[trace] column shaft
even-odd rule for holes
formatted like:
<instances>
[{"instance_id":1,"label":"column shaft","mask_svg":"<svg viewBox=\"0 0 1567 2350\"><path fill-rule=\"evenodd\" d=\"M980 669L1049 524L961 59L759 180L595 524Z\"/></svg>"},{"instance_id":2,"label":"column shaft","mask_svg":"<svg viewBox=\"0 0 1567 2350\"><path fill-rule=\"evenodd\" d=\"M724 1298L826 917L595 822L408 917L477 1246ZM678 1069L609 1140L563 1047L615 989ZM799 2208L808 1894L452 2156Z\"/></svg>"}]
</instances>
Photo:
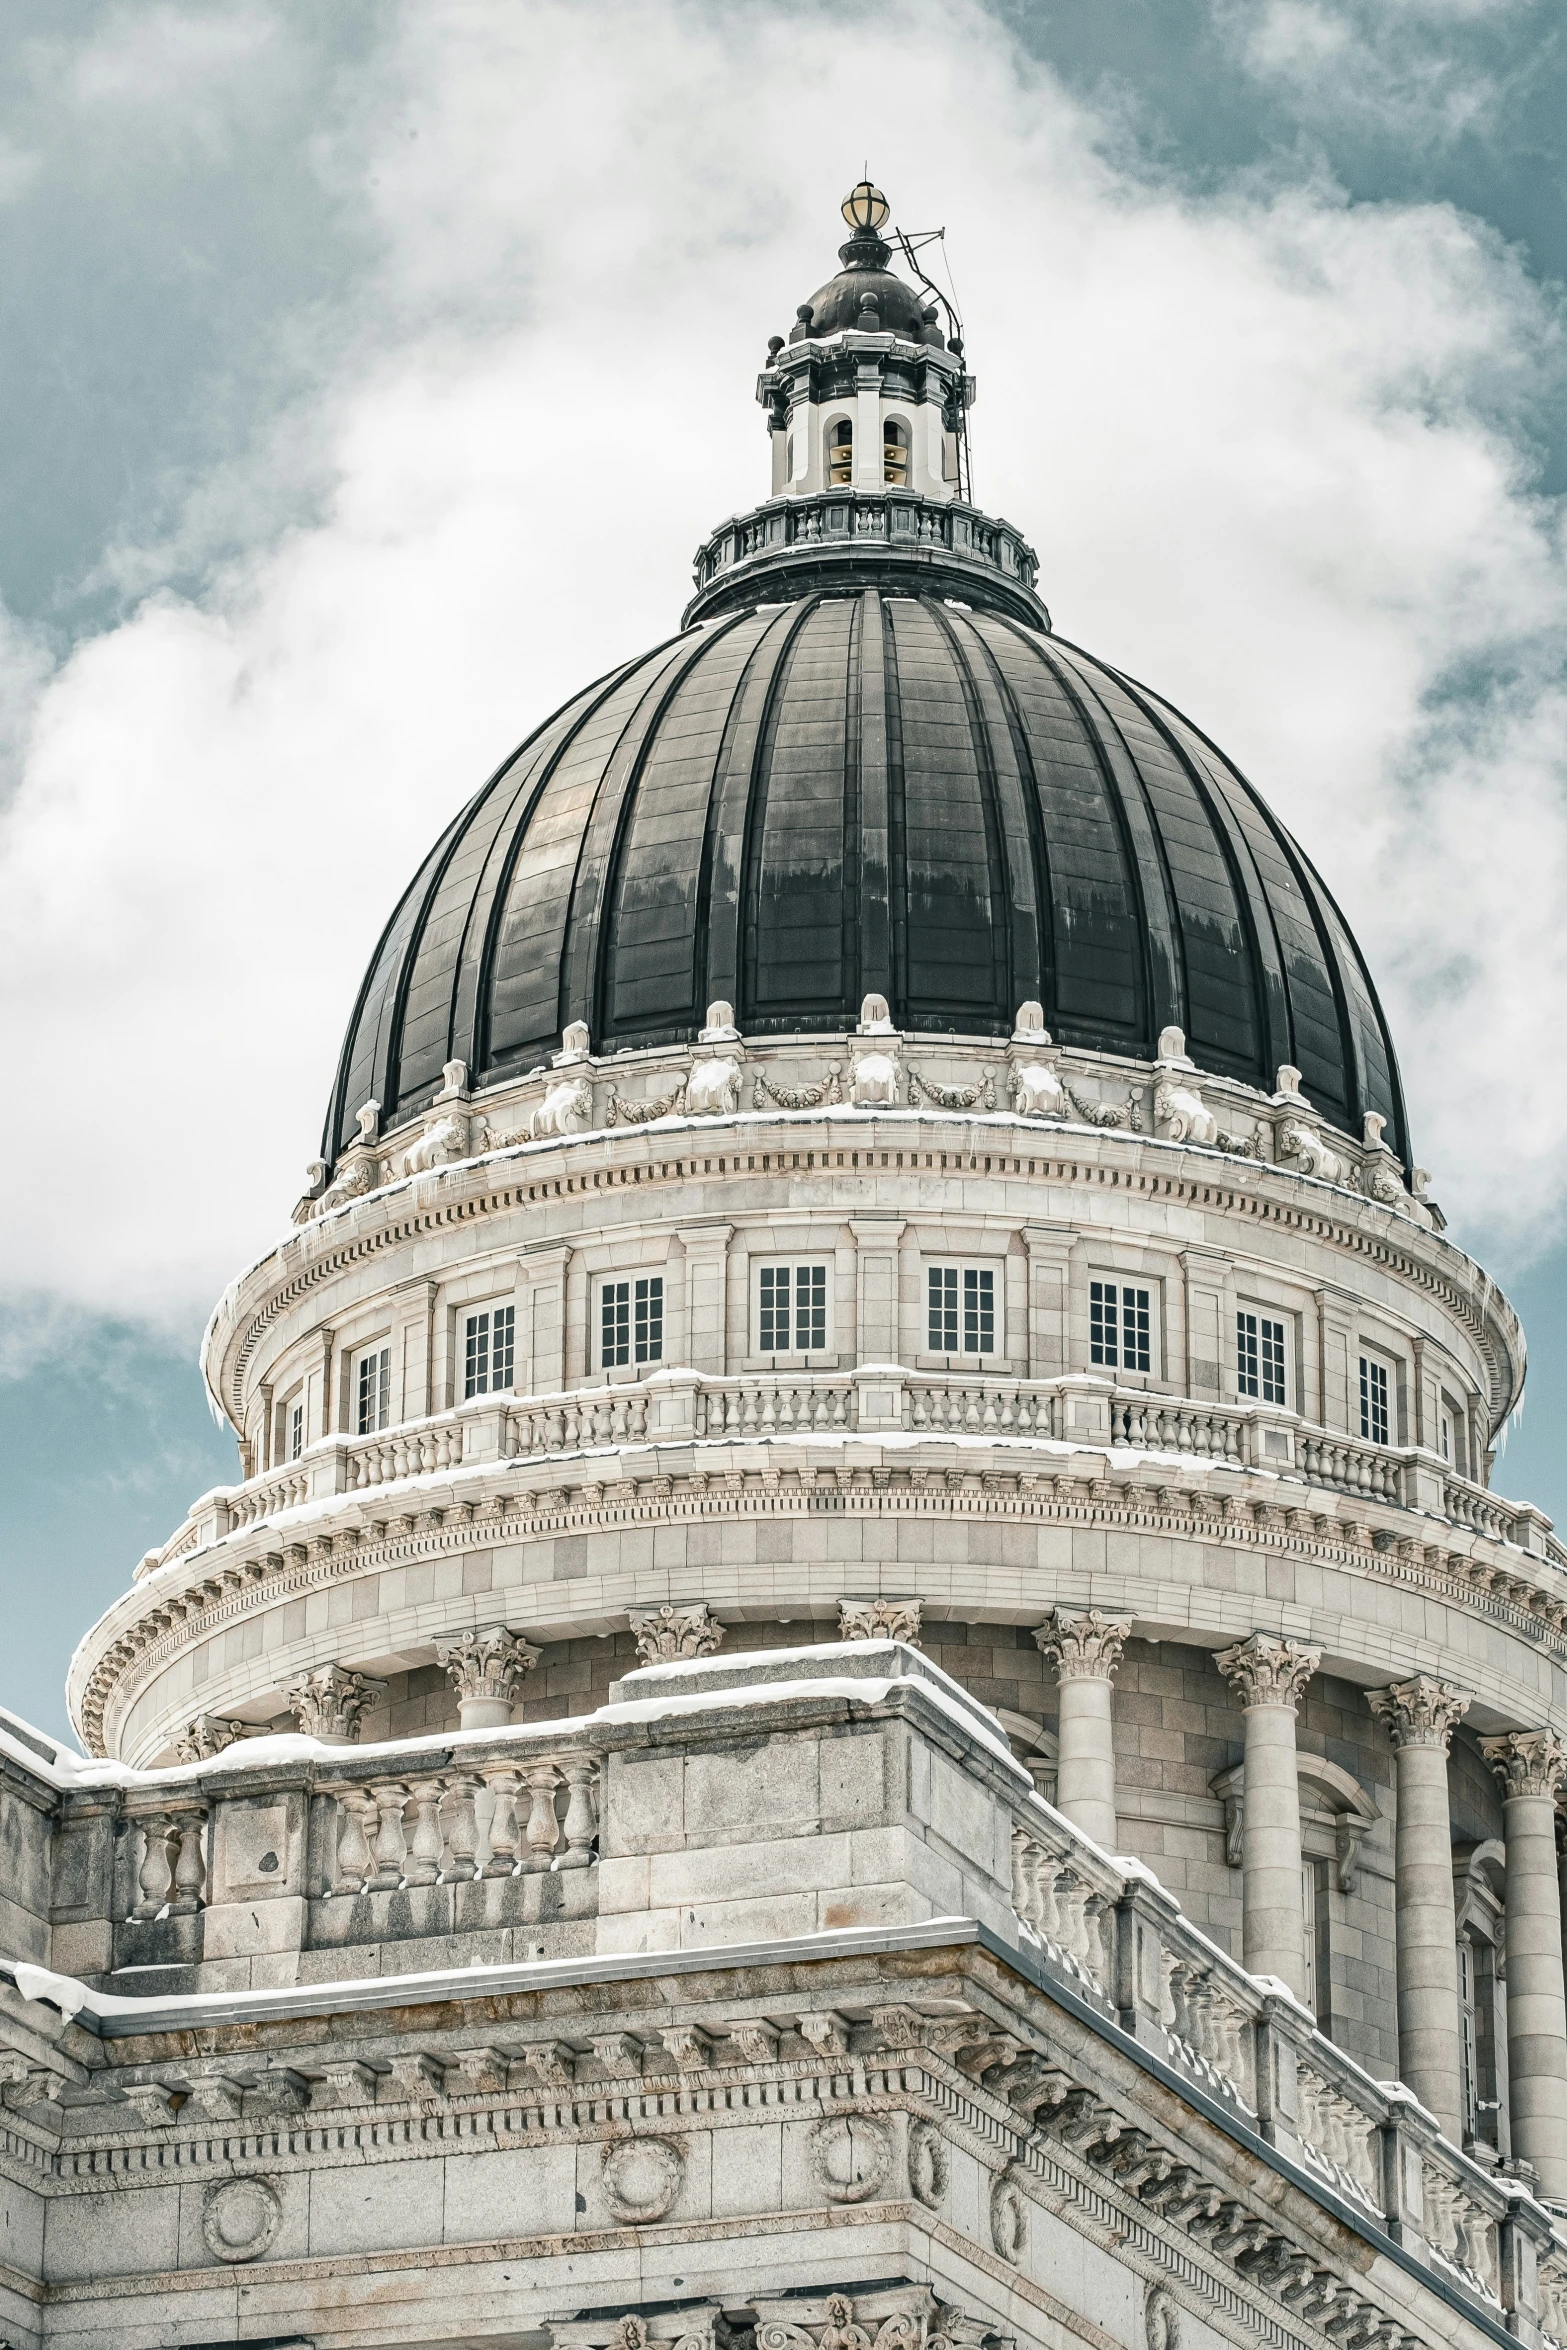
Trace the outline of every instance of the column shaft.
<instances>
[{"instance_id":1,"label":"column shaft","mask_svg":"<svg viewBox=\"0 0 1567 2350\"><path fill-rule=\"evenodd\" d=\"M1258 1634L1222 1653L1214 1661L1244 1702L1243 1963L1250 1972L1276 1977L1302 2002L1306 1992L1300 1815L1296 1750L1296 1705L1321 1653L1295 1642Z\"/></svg>"},{"instance_id":2,"label":"column shaft","mask_svg":"<svg viewBox=\"0 0 1567 2350\"><path fill-rule=\"evenodd\" d=\"M1468 1696L1424 1675L1367 1697L1372 1711L1386 1721L1396 1752L1395 1906L1400 2077L1438 2120L1445 2136L1461 2145L1463 2132L1461 2057L1447 1752L1452 1728L1468 1708Z\"/></svg>"},{"instance_id":3,"label":"column shaft","mask_svg":"<svg viewBox=\"0 0 1567 2350\"><path fill-rule=\"evenodd\" d=\"M1554 1821L1555 1800L1567 1770L1567 1751L1550 1732L1530 1732L1485 1740L1484 1751L1503 1784L1506 1856L1507 2039L1512 2153L1535 2166L1542 2194L1554 2200L1567 2199L1567 1999L1564 1995L1562 1932Z\"/></svg>"},{"instance_id":4,"label":"column shaft","mask_svg":"<svg viewBox=\"0 0 1567 2350\"><path fill-rule=\"evenodd\" d=\"M1112 1854L1118 1847L1112 1731L1111 1689L1131 1620L1110 1618L1095 1610L1075 1613L1057 1608L1049 1622L1035 1631L1036 1643L1056 1667L1059 1687L1058 1758L1056 1807L1084 1834Z\"/></svg>"}]
</instances>

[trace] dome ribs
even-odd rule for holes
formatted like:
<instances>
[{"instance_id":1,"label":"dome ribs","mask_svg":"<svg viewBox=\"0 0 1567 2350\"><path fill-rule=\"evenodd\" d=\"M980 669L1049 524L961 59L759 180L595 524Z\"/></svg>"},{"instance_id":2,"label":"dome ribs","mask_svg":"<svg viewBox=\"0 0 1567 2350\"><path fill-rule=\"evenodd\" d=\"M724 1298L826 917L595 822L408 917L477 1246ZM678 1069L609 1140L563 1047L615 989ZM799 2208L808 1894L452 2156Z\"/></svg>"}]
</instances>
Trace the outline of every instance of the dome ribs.
<instances>
[{"instance_id":1,"label":"dome ribs","mask_svg":"<svg viewBox=\"0 0 1567 2350\"><path fill-rule=\"evenodd\" d=\"M1193 744L1183 740L1157 699L1117 670L1108 672L1155 730L1189 779L1206 812L1225 863L1249 940L1252 987L1261 1047L1253 1073L1258 1084L1270 1089L1277 1067L1294 1059L1294 1036L1286 988L1282 951L1269 895L1263 887L1250 841L1210 765Z\"/></svg>"},{"instance_id":2,"label":"dome ribs","mask_svg":"<svg viewBox=\"0 0 1567 2350\"><path fill-rule=\"evenodd\" d=\"M953 1024L971 1030L992 1025L998 1017L997 932L995 886L998 858L993 814L986 804L985 780L975 741L975 723L954 650L929 604L896 596L886 604L897 661L898 695L902 711L903 840L908 909L902 1018L912 1027Z\"/></svg>"},{"instance_id":3,"label":"dome ribs","mask_svg":"<svg viewBox=\"0 0 1567 2350\"><path fill-rule=\"evenodd\" d=\"M1011 722L984 645L968 625L967 616L933 602L926 605L947 642L963 694L980 788L989 851L993 990L986 1026L1009 1034L1019 1001L1037 997L1040 985L1034 865L1019 758Z\"/></svg>"},{"instance_id":4,"label":"dome ribs","mask_svg":"<svg viewBox=\"0 0 1567 2350\"><path fill-rule=\"evenodd\" d=\"M706 1002L697 965L699 909L707 819L730 711L762 625L753 617L737 617L709 628L693 658L670 687L645 741L625 794L596 934L597 963L591 1031L605 1046L617 1042L654 1043L689 1034Z\"/></svg>"},{"instance_id":5,"label":"dome ribs","mask_svg":"<svg viewBox=\"0 0 1567 2350\"><path fill-rule=\"evenodd\" d=\"M814 602L791 640L764 727L747 841L744 884L746 964L743 997L749 1019L763 1030L803 1017L831 1024L839 1017L846 993L843 928L844 836L849 662L854 602L840 596Z\"/></svg>"},{"instance_id":6,"label":"dome ribs","mask_svg":"<svg viewBox=\"0 0 1567 2350\"><path fill-rule=\"evenodd\" d=\"M803 604L768 615L732 700L715 767L703 850L704 878L699 897L699 960L705 969L705 997L739 1004L743 993L742 910L749 816L759 777L761 747L769 713L790 648L812 607Z\"/></svg>"},{"instance_id":7,"label":"dome ribs","mask_svg":"<svg viewBox=\"0 0 1567 2350\"><path fill-rule=\"evenodd\" d=\"M1148 1054L1161 1027L1182 1017L1185 1003L1184 968L1174 893L1154 823L1128 750L1085 679L1053 656L1050 645L1004 620L985 624L984 633L1000 647L1009 642L1013 657L1002 664L1026 720L1051 876L1052 965L1057 990L1049 1013L1062 1040L1134 1054Z\"/></svg>"},{"instance_id":8,"label":"dome ribs","mask_svg":"<svg viewBox=\"0 0 1567 2350\"><path fill-rule=\"evenodd\" d=\"M564 746L522 832L493 915L486 1025L481 1063L487 1076L514 1069L547 1049L560 1037L569 918L584 840L604 779L628 730L653 701L682 641L676 638L630 670L581 723Z\"/></svg>"},{"instance_id":9,"label":"dome ribs","mask_svg":"<svg viewBox=\"0 0 1567 2350\"><path fill-rule=\"evenodd\" d=\"M860 594L858 616L860 687L858 699L858 991L861 997L873 991L896 1003L899 994L894 964L891 910L891 804L892 764L885 610L880 592L870 588Z\"/></svg>"},{"instance_id":10,"label":"dome ribs","mask_svg":"<svg viewBox=\"0 0 1567 2350\"><path fill-rule=\"evenodd\" d=\"M1009 1027L1020 1002L1030 998L1053 1004L1055 992L1051 926L1046 912L1051 902L1048 847L1042 829L1040 794L1026 728L1015 695L991 644L972 618L965 618L960 639L988 727L1003 729L1006 749L999 749L994 761L1008 861L1008 900L1012 934L1012 966L1005 1010Z\"/></svg>"}]
</instances>

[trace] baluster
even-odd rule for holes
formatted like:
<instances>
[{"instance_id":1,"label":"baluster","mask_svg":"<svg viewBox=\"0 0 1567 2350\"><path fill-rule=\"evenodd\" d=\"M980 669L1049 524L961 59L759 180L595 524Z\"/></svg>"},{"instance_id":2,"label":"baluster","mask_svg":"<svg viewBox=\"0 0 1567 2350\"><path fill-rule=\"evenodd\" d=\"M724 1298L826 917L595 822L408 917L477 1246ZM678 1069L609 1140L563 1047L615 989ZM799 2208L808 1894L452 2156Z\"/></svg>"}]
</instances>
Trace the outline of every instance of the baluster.
<instances>
[{"instance_id":1,"label":"baluster","mask_svg":"<svg viewBox=\"0 0 1567 2350\"><path fill-rule=\"evenodd\" d=\"M564 1412L558 1403L547 1408L543 1416L542 1449L547 1452L555 1452L564 1449Z\"/></svg>"},{"instance_id":2,"label":"baluster","mask_svg":"<svg viewBox=\"0 0 1567 2350\"><path fill-rule=\"evenodd\" d=\"M1043 1941L1059 1955L1064 1956L1062 1914L1057 1895L1064 1868L1041 1846L1033 1844L1031 1854L1038 1930Z\"/></svg>"},{"instance_id":3,"label":"baluster","mask_svg":"<svg viewBox=\"0 0 1567 2350\"><path fill-rule=\"evenodd\" d=\"M439 1816L442 1789L439 1781L426 1781L413 1789L414 1823L413 1834L407 1845L404 1874L408 1886L434 1884L440 1873L444 1842Z\"/></svg>"},{"instance_id":4,"label":"baluster","mask_svg":"<svg viewBox=\"0 0 1567 2350\"><path fill-rule=\"evenodd\" d=\"M403 1811L408 1799L409 1789L398 1781L373 1782L371 1789L378 1815L378 1823L371 1852L375 1870L370 1879L370 1890L393 1890L401 1883L406 1847L403 1826Z\"/></svg>"},{"instance_id":5,"label":"baluster","mask_svg":"<svg viewBox=\"0 0 1567 2350\"><path fill-rule=\"evenodd\" d=\"M189 1914L201 1909L205 1875L203 1847L206 1814L186 1814L175 1823L176 1842L172 1886L171 1911L175 1914Z\"/></svg>"},{"instance_id":6,"label":"baluster","mask_svg":"<svg viewBox=\"0 0 1567 2350\"><path fill-rule=\"evenodd\" d=\"M638 1392L632 1398L630 1415L631 1419L629 1434L632 1441L639 1441L645 1437L647 1430L647 1400L645 1394Z\"/></svg>"},{"instance_id":7,"label":"baluster","mask_svg":"<svg viewBox=\"0 0 1567 2350\"><path fill-rule=\"evenodd\" d=\"M775 1431L776 1421L777 1389L771 1385L763 1390L762 1405L759 1421L758 1432L762 1437L771 1437Z\"/></svg>"},{"instance_id":8,"label":"baluster","mask_svg":"<svg viewBox=\"0 0 1567 2350\"><path fill-rule=\"evenodd\" d=\"M520 1783L519 1773L511 1766L487 1766L480 1773L494 1797L481 1872L485 1877L509 1877L516 1873L518 1834L515 1799Z\"/></svg>"},{"instance_id":9,"label":"baluster","mask_svg":"<svg viewBox=\"0 0 1567 2350\"><path fill-rule=\"evenodd\" d=\"M744 1392L741 1425L742 1433L746 1436L753 1436L757 1433L759 1422L758 1391L752 1386Z\"/></svg>"},{"instance_id":10,"label":"baluster","mask_svg":"<svg viewBox=\"0 0 1567 2350\"><path fill-rule=\"evenodd\" d=\"M1096 1892L1090 1894L1084 1903L1083 1916L1084 1940L1084 1968L1090 1982L1096 1990L1103 1992L1107 1969L1106 1920L1109 1904L1105 1896Z\"/></svg>"},{"instance_id":11,"label":"baluster","mask_svg":"<svg viewBox=\"0 0 1567 2350\"><path fill-rule=\"evenodd\" d=\"M1031 1928L1036 1924L1033 1914L1033 1892L1028 1865L1030 1841L1025 1831L1014 1826L1011 1839L1012 1885L1013 1908L1020 1921Z\"/></svg>"},{"instance_id":12,"label":"baluster","mask_svg":"<svg viewBox=\"0 0 1567 2350\"><path fill-rule=\"evenodd\" d=\"M370 1871L371 1857L369 1838L375 1822L376 1806L372 1797L364 1790L346 1790L338 1796L339 1827L336 1870L333 1886L335 1895L359 1894Z\"/></svg>"},{"instance_id":13,"label":"baluster","mask_svg":"<svg viewBox=\"0 0 1567 2350\"><path fill-rule=\"evenodd\" d=\"M521 1857L524 1870L548 1869L558 1841L558 1826L555 1808L555 1795L558 1779L556 1768L551 1762L530 1767L524 1775L530 1794L530 1807L526 1830L526 1849Z\"/></svg>"},{"instance_id":14,"label":"baluster","mask_svg":"<svg viewBox=\"0 0 1567 2350\"><path fill-rule=\"evenodd\" d=\"M969 1388L964 1391L963 1425L967 1433L979 1433L982 1425L980 1411L979 1396L973 1388Z\"/></svg>"},{"instance_id":15,"label":"baluster","mask_svg":"<svg viewBox=\"0 0 1567 2350\"><path fill-rule=\"evenodd\" d=\"M173 1869L172 1842L176 1832L174 1821L167 1816L154 1814L143 1819L144 1852L138 1876L141 1896L132 1914L138 1919L149 1920L157 1916L171 1896Z\"/></svg>"},{"instance_id":16,"label":"baluster","mask_svg":"<svg viewBox=\"0 0 1567 2350\"><path fill-rule=\"evenodd\" d=\"M447 1862L443 1872L449 1881L464 1882L477 1875L476 1858L479 1839L475 1803L481 1781L472 1773L455 1773L445 1782L452 1806L447 1842L448 1847Z\"/></svg>"},{"instance_id":17,"label":"baluster","mask_svg":"<svg viewBox=\"0 0 1567 2350\"><path fill-rule=\"evenodd\" d=\"M598 1828L596 1797L597 1766L588 1759L573 1759L564 1763L562 1767L568 1790L568 1800L562 1831L567 1848L558 1864L563 1869L591 1865Z\"/></svg>"},{"instance_id":18,"label":"baluster","mask_svg":"<svg viewBox=\"0 0 1567 2350\"><path fill-rule=\"evenodd\" d=\"M993 1434L997 1432L1001 1424L997 1411L997 1399L994 1391L987 1388L983 1392L983 1408L981 1416L981 1424L984 1431Z\"/></svg>"}]
</instances>

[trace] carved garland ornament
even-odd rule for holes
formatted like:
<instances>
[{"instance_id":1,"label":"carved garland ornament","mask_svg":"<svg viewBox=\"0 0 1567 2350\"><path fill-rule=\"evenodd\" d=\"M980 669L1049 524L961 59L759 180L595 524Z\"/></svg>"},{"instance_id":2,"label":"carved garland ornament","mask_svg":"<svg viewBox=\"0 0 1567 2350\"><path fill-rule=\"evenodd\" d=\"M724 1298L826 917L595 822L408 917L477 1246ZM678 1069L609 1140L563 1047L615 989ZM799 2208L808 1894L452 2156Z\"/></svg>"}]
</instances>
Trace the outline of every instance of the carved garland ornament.
<instances>
[{"instance_id":1,"label":"carved garland ornament","mask_svg":"<svg viewBox=\"0 0 1567 2350\"><path fill-rule=\"evenodd\" d=\"M996 1106L995 1074L988 1070L980 1081L965 1087L945 1087L928 1080L911 1067L907 1075L907 1099L910 1107L917 1107L921 1099L939 1108L950 1111L969 1111L979 1107L991 1112Z\"/></svg>"},{"instance_id":2,"label":"carved garland ornament","mask_svg":"<svg viewBox=\"0 0 1567 2350\"><path fill-rule=\"evenodd\" d=\"M202 2229L205 2244L214 2257L232 2265L257 2259L272 2245L281 2224L282 2210L278 2194L264 2178L246 2178L227 2181L209 2190L203 2210Z\"/></svg>"},{"instance_id":3,"label":"carved garland ornament","mask_svg":"<svg viewBox=\"0 0 1567 2350\"><path fill-rule=\"evenodd\" d=\"M655 2137L635 2137L609 2147L603 2159L602 2180L605 2197L616 2219L638 2226L655 2222L668 2212L678 2196L684 2175L684 2157L672 2141Z\"/></svg>"},{"instance_id":4,"label":"carved garland ornament","mask_svg":"<svg viewBox=\"0 0 1567 2350\"><path fill-rule=\"evenodd\" d=\"M870 2117L838 2115L819 2123L811 2133L808 2151L812 2173L827 2198L836 2203L860 2203L876 2195L887 2182L892 2167L892 2141L885 2123Z\"/></svg>"},{"instance_id":5,"label":"carved garland ornament","mask_svg":"<svg viewBox=\"0 0 1567 2350\"><path fill-rule=\"evenodd\" d=\"M605 1117L606 1127L646 1124L660 1118L681 1113L685 1107L687 1080L683 1077L668 1094L633 1102L620 1095L612 1085L610 1089Z\"/></svg>"},{"instance_id":6,"label":"carved garland ornament","mask_svg":"<svg viewBox=\"0 0 1567 2350\"><path fill-rule=\"evenodd\" d=\"M839 1104L842 1099L841 1077L842 1064L835 1062L830 1064L827 1076L815 1084L793 1088L775 1084L758 1070L753 1081L753 1107L760 1112L769 1101L786 1111L798 1111Z\"/></svg>"}]
</instances>

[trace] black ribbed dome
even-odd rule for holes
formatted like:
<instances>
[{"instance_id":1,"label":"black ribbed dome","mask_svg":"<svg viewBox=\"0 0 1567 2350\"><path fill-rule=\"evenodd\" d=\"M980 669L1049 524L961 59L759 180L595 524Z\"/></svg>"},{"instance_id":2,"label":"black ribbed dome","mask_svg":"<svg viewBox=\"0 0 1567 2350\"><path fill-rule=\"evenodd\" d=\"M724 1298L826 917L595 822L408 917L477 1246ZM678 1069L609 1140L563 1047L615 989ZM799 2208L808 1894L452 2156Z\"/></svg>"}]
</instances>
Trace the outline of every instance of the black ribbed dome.
<instances>
[{"instance_id":1,"label":"black ribbed dome","mask_svg":"<svg viewBox=\"0 0 1567 2350\"><path fill-rule=\"evenodd\" d=\"M1300 1067L1306 1097L1356 1137L1368 1109L1388 1119L1387 1142L1407 1161L1403 1106L1390 1038L1360 953L1314 869L1242 777L1189 722L1152 694L1068 644L1001 612L868 588L740 611L693 628L584 691L530 738L450 825L403 898L377 950L347 1034L324 1147L330 1161L353 1135L357 1107L374 1098L388 1128L429 1104L447 1060L464 1060L476 1085L528 1071L581 1019L598 1053L695 1037L708 1002L727 998L750 1035L841 1030L874 990L906 1029L1005 1036L1019 1002L1038 997L1058 1041L1149 1060L1164 1025L1180 1025L1198 1067L1270 1089L1281 1062Z\"/></svg>"}]
</instances>

